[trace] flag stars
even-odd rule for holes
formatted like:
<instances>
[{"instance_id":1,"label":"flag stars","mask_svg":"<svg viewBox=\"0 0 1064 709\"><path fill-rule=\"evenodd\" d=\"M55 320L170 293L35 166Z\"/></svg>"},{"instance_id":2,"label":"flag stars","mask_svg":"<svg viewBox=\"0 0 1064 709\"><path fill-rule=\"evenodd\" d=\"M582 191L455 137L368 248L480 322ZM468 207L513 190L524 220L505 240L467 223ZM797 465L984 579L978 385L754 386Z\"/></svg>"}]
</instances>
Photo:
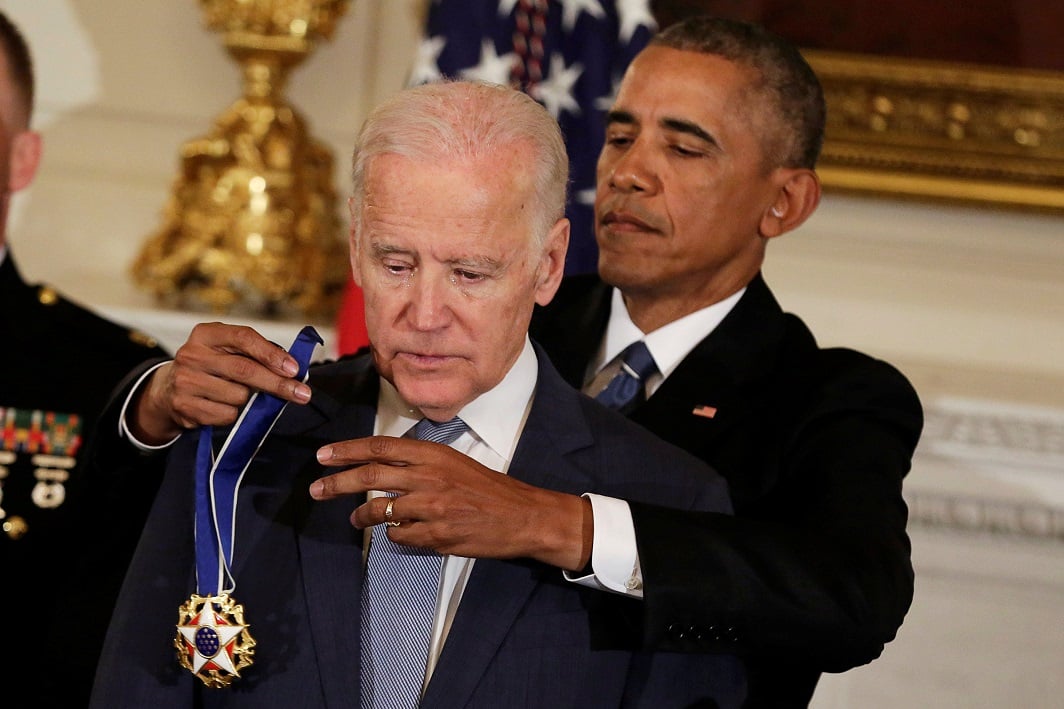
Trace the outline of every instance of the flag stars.
<instances>
[{"instance_id":1,"label":"flag stars","mask_svg":"<svg viewBox=\"0 0 1064 709\"><path fill-rule=\"evenodd\" d=\"M657 24L650 7L649 0L617 0L617 9L620 21L619 36L622 42L629 43L640 26L647 26L652 33L656 30Z\"/></svg>"},{"instance_id":2,"label":"flag stars","mask_svg":"<svg viewBox=\"0 0 1064 709\"><path fill-rule=\"evenodd\" d=\"M601 19L605 17L605 12L601 4L600 0L561 0L563 7L563 29L568 32L573 30L579 17L582 12L586 12L596 18Z\"/></svg>"},{"instance_id":3,"label":"flag stars","mask_svg":"<svg viewBox=\"0 0 1064 709\"><path fill-rule=\"evenodd\" d=\"M560 117L563 110L575 115L579 115L581 111L580 107L573 95L573 89L583 71L583 67L578 62L566 68L564 57L557 53L551 55L550 69L547 78L532 88L530 92L534 98L542 103L556 120Z\"/></svg>"},{"instance_id":4,"label":"flag stars","mask_svg":"<svg viewBox=\"0 0 1064 709\"><path fill-rule=\"evenodd\" d=\"M480 57L478 64L461 71L461 77L471 80L477 80L504 85L509 84L511 70L516 60L516 54L512 52L500 56L496 51L494 42L489 38L482 41Z\"/></svg>"},{"instance_id":5,"label":"flag stars","mask_svg":"<svg viewBox=\"0 0 1064 709\"><path fill-rule=\"evenodd\" d=\"M430 83L440 79L442 75L439 69L438 63L439 57L447 41L442 35L425 39L419 44L415 61L409 80L410 85L416 85L424 83Z\"/></svg>"},{"instance_id":6,"label":"flag stars","mask_svg":"<svg viewBox=\"0 0 1064 709\"><path fill-rule=\"evenodd\" d=\"M623 76L618 74L613 77L609 94L601 96L593 102L594 107L599 110L605 112L610 110L616 101L616 99Z\"/></svg>"}]
</instances>

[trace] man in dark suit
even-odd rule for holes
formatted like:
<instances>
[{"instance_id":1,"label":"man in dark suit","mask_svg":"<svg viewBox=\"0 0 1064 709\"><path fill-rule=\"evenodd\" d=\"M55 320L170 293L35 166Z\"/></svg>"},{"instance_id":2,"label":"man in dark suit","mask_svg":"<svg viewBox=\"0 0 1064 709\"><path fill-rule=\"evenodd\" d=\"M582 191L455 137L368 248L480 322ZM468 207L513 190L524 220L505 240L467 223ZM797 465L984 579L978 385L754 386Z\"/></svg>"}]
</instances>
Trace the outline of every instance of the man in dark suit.
<instances>
[{"instance_id":1,"label":"man in dark suit","mask_svg":"<svg viewBox=\"0 0 1064 709\"><path fill-rule=\"evenodd\" d=\"M510 707L738 707L746 691L743 665L733 656L642 651L626 622L637 603L563 581L554 566L571 563L548 538L523 559L470 559L447 553L433 585L422 645L396 665L383 664L377 653L412 639L400 616L381 627L370 621L395 601L416 594L414 573L382 574L381 554L407 555L435 495L388 482L392 467L369 464L322 477L322 463L350 467L349 448L363 443L384 451L411 427L454 426L458 436L450 445L479 463L484 474L466 494L492 494L506 478L513 526L547 522L563 537L582 535L591 507L574 493L555 511L523 503L547 490L578 493L590 490L677 508L729 513L726 484L707 466L567 386L526 334L533 307L550 301L561 279L570 226L563 216L568 163L559 129L546 111L524 94L504 87L458 82L407 89L377 107L364 126L355 149L351 244L354 272L365 296L371 352L310 368L308 384L294 377L293 358L249 329L217 323L198 326L172 361L159 365L109 412L141 448L171 444L164 481L117 604L94 689L92 706L207 707L358 706ZM225 460L253 413L243 405L252 390L269 388L303 405L284 408L234 490L232 546L225 542L219 508L197 502L196 478L209 467L216 501L219 459ZM372 479L369 503L384 523L365 535L351 527L350 485ZM240 416L240 424L215 444L203 432L180 435L187 427L230 425ZM412 698L393 702L383 696L410 676L416 681ZM191 614L181 604L206 586L212 598ZM220 547L232 550L217 562L201 563ZM213 514L220 544L201 523ZM130 446L110 440L112 461Z\"/></svg>"},{"instance_id":2,"label":"man in dark suit","mask_svg":"<svg viewBox=\"0 0 1064 709\"><path fill-rule=\"evenodd\" d=\"M0 648L0 672L10 680L0 692L0 705L16 707L82 706L87 702L99 647L124 570L154 492L152 481L144 477L142 486L122 490L125 512L112 523L130 531L128 545L114 544L110 565L86 576L78 565L82 540L104 530L83 524L88 519L97 524L115 509L102 504L106 499L104 479L88 469L86 452L99 416L113 389L130 369L146 358L166 355L153 339L111 321L70 300L50 285L27 283L20 273L7 240L9 206L13 195L31 184L41 157L41 136L30 128L35 84L30 51L17 27L0 12L0 314L0 579L0 607L10 609L3 625L7 641ZM63 598L74 583L78 586L80 608L88 613L76 628L63 626Z\"/></svg>"},{"instance_id":3,"label":"man in dark suit","mask_svg":"<svg viewBox=\"0 0 1064 709\"><path fill-rule=\"evenodd\" d=\"M913 577L902 487L922 426L921 402L905 377L890 365L846 348L821 349L799 317L783 312L760 273L768 241L801 226L819 204L820 184L814 169L823 138L825 106L816 76L794 47L752 25L702 17L663 30L630 65L610 113L605 146L598 162L596 221L600 276L566 278L554 300L535 314L530 331L569 382L595 396L619 370L630 343L645 342L656 366L641 382L646 401L627 410L632 420L710 463L728 479L737 514L683 513L637 502L590 496L595 512L586 533L563 541L570 563L560 565L574 581L644 598L643 630L646 647L682 651L738 653L750 668L749 706L807 706L821 672L840 672L875 659L895 635L912 601ZM515 530L509 523L506 491L459 506L467 497L440 489L433 514L425 514L417 542L479 558L527 552L529 541L551 533L541 525ZM349 450L350 459L422 465L460 492L477 465L446 451L422 459L401 440L383 455L363 446ZM379 522L380 510L368 504L354 514L359 527ZM538 499L545 509L561 508L563 495ZM397 467L391 477L400 485L404 468Z\"/></svg>"}]
</instances>

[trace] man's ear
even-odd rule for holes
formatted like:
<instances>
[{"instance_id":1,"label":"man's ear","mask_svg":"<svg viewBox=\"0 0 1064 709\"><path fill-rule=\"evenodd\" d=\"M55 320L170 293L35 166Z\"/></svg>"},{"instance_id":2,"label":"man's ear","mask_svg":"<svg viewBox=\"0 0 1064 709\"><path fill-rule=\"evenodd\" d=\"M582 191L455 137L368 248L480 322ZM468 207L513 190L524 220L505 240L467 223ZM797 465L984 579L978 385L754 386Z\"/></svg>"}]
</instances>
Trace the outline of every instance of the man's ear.
<instances>
[{"instance_id":1,"label":"man's ear","mask_svg":"<svg viewBox=\"0 0 1064 709\"><path fill-rule=\"evenodd\" d=\"M571 225L567 218L563 218L557 221L547 235L537 274L535 301L540 305L546 305L551 301L561 282L564 272L565 259L569 242Z\"/></svg>"},{"instance_id":2,"label":"man's ear","mask_svg":"<svg viewBox=\"0 0 1064 709\"><path fill-rule=\"evenodd\" d=\"M8 191L13 193L23 189L30 185L33 180L39 164L41 155L41 135L34 131L27 130L16 134L12 140L10 161L9 180L7 187Z\"/></svg>"},{"instance_id":3,"label":"man's ear","mask_svg":"<svg viewBox=\"0 0 1064 709\"><path fill-rule=\"evenodd\" d=\"M779 168L779 188L775 199L763 215L759 224L760 235L765 238L772 238L793 230L802 225L817 208L821 194L821 185L818 177L813 170L801 168Z\"/></svg>"}]
</instances>

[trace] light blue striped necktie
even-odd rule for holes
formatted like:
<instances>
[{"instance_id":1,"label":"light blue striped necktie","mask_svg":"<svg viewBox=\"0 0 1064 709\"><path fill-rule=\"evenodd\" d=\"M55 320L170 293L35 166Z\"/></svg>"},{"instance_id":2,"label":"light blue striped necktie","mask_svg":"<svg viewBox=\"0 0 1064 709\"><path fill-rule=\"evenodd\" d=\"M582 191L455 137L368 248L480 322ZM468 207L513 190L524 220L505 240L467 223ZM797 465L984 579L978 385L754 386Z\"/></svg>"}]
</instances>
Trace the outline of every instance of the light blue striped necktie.
<instances>
[{"instance_id":1,"label":"light blue striped necktie","mask_svg":"<svg viewBox=\"0 0 1064 709\"><path fill-rule=\"evenodd\" d=\"M442 557L431 550L397 544L388 539L385 525L381 524L372 529L361 603L361 709L413 709L418 706L427 665L430 637L436 605ZM423 418L406 436L449 445L469 428L460 418L456 417L442 424Z\"/></svg>"}]
</instances>

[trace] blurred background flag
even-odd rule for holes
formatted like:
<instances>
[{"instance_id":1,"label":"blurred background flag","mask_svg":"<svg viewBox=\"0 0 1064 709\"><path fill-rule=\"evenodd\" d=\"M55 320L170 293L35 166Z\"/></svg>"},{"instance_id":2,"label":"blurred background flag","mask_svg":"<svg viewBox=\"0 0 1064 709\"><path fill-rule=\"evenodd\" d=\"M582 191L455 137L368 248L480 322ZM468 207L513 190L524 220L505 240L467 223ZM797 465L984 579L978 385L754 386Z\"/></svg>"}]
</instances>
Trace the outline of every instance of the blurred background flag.
<instances>
[{"instance_id":1,"label":"blurred background flag","mask_svg":"<svg viewBox=\"0 0 1064 709\"><path fill-rule=\"evenodd\" d=\"M567 215L572 222L572 235L566 263L567 274L594 272L597 266L597 250L594 239L592 207L595 187L595 165L604 139L604 118L627 64L647 43L657 26L648 0L432 0L425 30L408 82L412 86L446 77L484 80L519 87L547 108L560 123L569 153L571 179ZM366 343L361 292L352 282L348 287L337 318L338 354L353 352Z\"/></svg>"}]
</instances>

